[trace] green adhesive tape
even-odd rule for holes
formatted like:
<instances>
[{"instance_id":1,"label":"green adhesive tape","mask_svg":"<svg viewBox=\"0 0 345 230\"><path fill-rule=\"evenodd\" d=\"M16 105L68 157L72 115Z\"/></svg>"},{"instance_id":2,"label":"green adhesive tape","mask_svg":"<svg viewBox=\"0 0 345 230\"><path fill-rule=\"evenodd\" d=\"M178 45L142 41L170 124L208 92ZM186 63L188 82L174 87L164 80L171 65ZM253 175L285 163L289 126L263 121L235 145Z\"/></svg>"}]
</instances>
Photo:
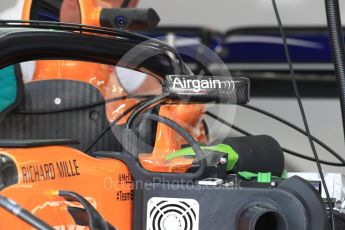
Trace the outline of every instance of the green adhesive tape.
<instances>
[{"instance_id":1,"label":"green adhesive tape","mask_svg":"<svg viewBox=\"0 0 345 230\"><path fill-rule=\"evenodd\" d=\"M223 144L217 144L219 145L211 146L201 146L202 151L203 150L208 150L216 152L220 152L226 154L227 154L228 158L227 165L227 171L231 171L237 162L239 157L239 156L229 145ZM169 161L170 160L180 157L187 156L195 156L195 152L194 151L191 147L188 147L174 152L168 155L167 155L165 159Z\"/></svg>"}]
</instances>

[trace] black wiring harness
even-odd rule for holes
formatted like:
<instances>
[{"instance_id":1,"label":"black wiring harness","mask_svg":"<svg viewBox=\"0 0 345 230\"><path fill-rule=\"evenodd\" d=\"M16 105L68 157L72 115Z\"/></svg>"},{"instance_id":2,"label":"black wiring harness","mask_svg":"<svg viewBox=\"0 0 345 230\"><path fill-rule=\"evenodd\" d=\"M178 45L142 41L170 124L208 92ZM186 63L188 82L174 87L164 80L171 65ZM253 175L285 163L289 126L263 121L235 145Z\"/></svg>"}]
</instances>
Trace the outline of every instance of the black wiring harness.
<instances>
[{"instance_id":1,"label":"black wiring harness","mask_svg":"<svg viewBox=\"0 0 345 230\"><path fill-rule=\"evenodd\" d=\"M315 146L309 127L305 113L302 101L300 95L297 83L293 66L289 51L287 39L281 20L276 2L276 0L272 0L272 3L274 11L280 31L283 42L284 51L286 56L286 58L289 68L291 78L294 91L298 104L302 118L305 129L315 160L316 164L320 177L322 185L324 189L329 207L330 217L330 225L332 230L335 230L335 226L333 210L331 198L328 190L326 182L324 176L320 160L317 152Z\"/></svg>"},{"instance_id":2,"label":"black wiring harness","mask_svg":"<svg viewBox=\"0 0 345 230\"><path fill-rule=\"evenodd\" d=\"M230 128L231 128L242 134L246 136L251 136L255 135L227 121L215 114L209 111L206 111L205 114L206 115L216 120ZM283 152L287 153L296 157L306 160L315 162L315 159L313 158L289 149L284 147L282 147ZM320 160L321 163L327 165L340 167L345 166L345 161L341 156L339 160L339 161L344 163L342 163L325 161L326 160ZM325 147L323 148L331 150L332 151L328 151L333 155L333 151L336 155L340 155L333 150L331 148L315 137L313 135L313 140L314 138L315 142L319 141L320 146ZM283 120L287 123L293 126L295 126L295 125L285 120ZM303 132L301 132L305 135Z\"/></svg>"},{"instance_id":3,"label":"black wiring harness","mask_svg":"<svg viewBox=\"0 0 345 230\"><path fill-rule=\"evenodd\" d=\"M162 124L166 125L171 128L182 136L188 143L194 151L197 159L198 159L201 168L204 169L206 168L206 163L204 160L204 154L198 142L183 128L177 123L168 118L159 115L153 114L143 114L139 116L138 116L133 123L133 133L135 133L135 131L139 124L142 120L151 120L162 123Z\"/></svg>"}]
</instances>

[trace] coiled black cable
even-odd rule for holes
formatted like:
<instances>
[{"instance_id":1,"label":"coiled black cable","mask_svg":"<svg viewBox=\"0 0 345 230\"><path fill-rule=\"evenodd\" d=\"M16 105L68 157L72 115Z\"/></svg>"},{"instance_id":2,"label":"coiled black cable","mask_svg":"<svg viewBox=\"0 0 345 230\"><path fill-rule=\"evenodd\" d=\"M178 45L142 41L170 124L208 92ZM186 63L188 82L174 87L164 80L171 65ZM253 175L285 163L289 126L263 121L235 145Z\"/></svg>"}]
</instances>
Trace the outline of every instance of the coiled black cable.
<instances>
[{"instance_id":1,"label":"coiled black cable","mask_svg":"<svg viewBox=\"0 0 345 230\"><path fill-rule=\"evenodd\" d=\"M280 31L283 43L284 50L289 69L293 87L294 91L300 111L305 129L315 160L319 175L320 175L321 183L324 189L326 196L327 202L329 206L330 218L330 223L332 230L336 229L335 228L333 209L331 198L329 193L320 161L314 143L312 139L311 134L305 113L302 101L300 95L296 79L295 73L292 62L288 46L287 38L282 24L277 5L276 0L272 0L272 3L274 11Z\"/></svg>"},{"instance_id":2,"label":"coiled black cable","mask_svg":"<svg viewBox=\"0 0 345 230\"><path fill-rule=\"evenodd\" d=\"M343 32L342 31L341 18L339 10L339 0L325 0L326 14L328 26L328 29L332 51L333 62L335 70L336 80L337 78L338 91L340 99L341 112L344 135L345 135L345 53Z\"/></svg>"},{"instance_id":3,"label":"coiled black cable","mask_svg":"<svg viewBox=\"0 0 345 230\"><path fill-rule=\"evenodd\" d=\"M155 104L161 101L169 96L169 93L163 93L159 95L151 98L141 105L134 111L133 112L128 119L126 127L127 129L131 129L135 120L136 120L137 116L146 109Z\"/></svg>"},{"instance_id":4,"label":"coiled black cable","mask_svg":"<svg viewBox=\"0 0 345 230\"><path fill-rule=\"evenodd\" d=\"M165 117L159 115L153 114L144 114L139 116L134 120L133 125L133 133L135 133L136 129L139 125L140 122L147 119L156 121L166 125L173 129L184 138L189 144L194 151L197 159L198 159L200 166L200 170L205 171L206 169L206 163L204 155L202 150L198 142L183 128L180 125L173 121Z\"/></svg>"}]
</instances>

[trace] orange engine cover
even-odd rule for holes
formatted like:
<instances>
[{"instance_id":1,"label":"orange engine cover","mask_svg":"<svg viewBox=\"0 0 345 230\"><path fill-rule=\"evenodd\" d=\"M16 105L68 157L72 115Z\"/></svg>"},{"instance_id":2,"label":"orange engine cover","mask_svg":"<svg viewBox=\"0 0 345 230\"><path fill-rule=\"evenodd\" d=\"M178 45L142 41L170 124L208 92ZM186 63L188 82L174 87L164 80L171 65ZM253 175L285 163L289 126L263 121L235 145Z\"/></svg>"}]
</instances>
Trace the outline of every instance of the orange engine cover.
<instances>
[{"instance_id":1,"label":"orange engine cover","mask_svg":"<svg viewBox=\"0 0 345 230\"><path fill-rule=\"evenodd\" d=\"M88 227L77 226L67 210L68 206L79 207L78 204L69 202L56 195L58 190L66 190L75 192L86 198L99 212L104 218L117 229L126 230L130 230L132 220L131 215L132 211L133 189L132 177L126 165L120 161L114 159L100 158L93 158L75 149L68 147L52 146L54 147L24 148L16 148L0 149L0 154L7 156L13 160L17 168L18 174L18 183L5 188L0 191L0 194L15 201L20 205L56 229L88 229ZM16 217L4 210L0 208L0 214L2 221L0 221L0 229L32 229L30 226Z\"/></svg>"}]
</instances>

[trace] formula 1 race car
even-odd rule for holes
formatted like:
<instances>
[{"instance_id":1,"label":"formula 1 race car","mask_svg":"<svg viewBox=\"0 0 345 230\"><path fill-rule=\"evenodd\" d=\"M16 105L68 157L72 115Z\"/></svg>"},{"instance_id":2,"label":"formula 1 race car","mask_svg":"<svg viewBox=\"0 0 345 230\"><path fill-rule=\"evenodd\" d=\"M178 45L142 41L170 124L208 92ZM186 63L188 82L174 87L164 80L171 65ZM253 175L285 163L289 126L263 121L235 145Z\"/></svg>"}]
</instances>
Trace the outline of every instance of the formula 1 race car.
<instances>
[{"instance_id":1,"label":"formula 1 race car","mask_svg":"<svg viewBox=\"0 0 345 230\"><path fill-rule=\"evenodd\" d=\"M209 103L244 104L249 101L249 79L242 77L223 76L219 77L194 76L173 48L156 40L126 32L103 28L62 23L40 22L2 21L0 31L0 179L0 229L114 229L123 230L238 229L242 230L275 229L327 229L327 210L317 190L308 182L298 177L284 178L284 158L279 144L269 136L237 137L224 137L213 143L206 141L202 143L187 125L164 116L160 111L165 107L180 105L192 106ZM105 68L103 81L91 82L72 80L67 75L76 73L65 71L66 78L30 81L24 84L26 63L39 60L74 60L101 65ZM149 89L124 93L126 88L114 73L115 66L143 73L154 82ZM168 149L160 141L157 145L155 138L160 135L165 135L165 139L175 145ZM164 125L166 132L156 132ZM180 140L172 142L168 139Z\"/></svg>"}]
</instances>

